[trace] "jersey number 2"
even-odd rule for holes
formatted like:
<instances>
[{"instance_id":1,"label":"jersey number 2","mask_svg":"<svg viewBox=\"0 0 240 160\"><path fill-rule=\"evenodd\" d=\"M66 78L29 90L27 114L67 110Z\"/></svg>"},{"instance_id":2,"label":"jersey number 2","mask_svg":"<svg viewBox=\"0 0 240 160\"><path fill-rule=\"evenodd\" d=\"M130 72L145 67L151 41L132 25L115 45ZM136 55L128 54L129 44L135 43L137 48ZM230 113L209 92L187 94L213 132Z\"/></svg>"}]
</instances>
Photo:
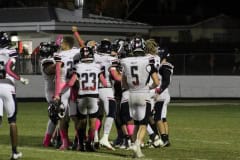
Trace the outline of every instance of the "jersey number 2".
<instances>
[{"instance_id":1,"label":"jersey number 2","mask_svg":"<svg viewBox=\"0 0 240 160\"><path fill-rule=\"evenodd\" d=\"M86 73L82 73L81 75L82 83L81 81L82 85L82 90L90 90L95 91L96 89L96 76L97 78L96 73L88 73L90 74ZM90 78L91 80L92 85L90 86L86 86L86 83L90 82L89 81Z\"/></svg>"}]
</instances>

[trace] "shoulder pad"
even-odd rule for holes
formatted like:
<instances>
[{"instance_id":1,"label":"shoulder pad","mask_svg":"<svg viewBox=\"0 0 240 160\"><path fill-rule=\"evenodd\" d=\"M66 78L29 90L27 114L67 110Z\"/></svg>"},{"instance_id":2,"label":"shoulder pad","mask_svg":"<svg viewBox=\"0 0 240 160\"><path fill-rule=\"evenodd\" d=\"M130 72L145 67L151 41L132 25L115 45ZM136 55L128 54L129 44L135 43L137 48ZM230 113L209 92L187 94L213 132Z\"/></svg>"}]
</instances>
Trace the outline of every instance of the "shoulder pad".
<instances>
[{"instance_id":1,"label":"shoulder pad","mask_svg":"<svg viewBox=\"0 0 240 160\"><path fill-rule=\"evenodd\" d=\"M163 62L162 67L164 67L172 69L175 67L170 63L168 62L165 63L164 64Z\"/></svg>"}]
</instances>

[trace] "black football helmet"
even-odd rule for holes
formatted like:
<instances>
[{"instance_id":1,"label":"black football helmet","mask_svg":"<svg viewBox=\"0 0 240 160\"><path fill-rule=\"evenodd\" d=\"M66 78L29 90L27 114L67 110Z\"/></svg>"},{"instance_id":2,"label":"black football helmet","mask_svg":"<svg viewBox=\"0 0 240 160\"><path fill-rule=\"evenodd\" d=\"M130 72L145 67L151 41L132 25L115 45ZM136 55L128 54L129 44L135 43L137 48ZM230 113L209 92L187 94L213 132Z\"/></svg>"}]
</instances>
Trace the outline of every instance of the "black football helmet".
<instances>
[{"instance_id":1,"label":"black football helmet","mask_svg":"<svg viewBox=\"0 0 240 160\"><path fill-rule=\"evenodd\" d=\"M39 48L39 50L40 56L45 58L52 57L54 53L58 51L59 47L59 46L54 43L56 42L41 42Z\"/></svg>"},{"instance_id":2,"label":"black football helmet","mask_svg":"<svg viewBox=\"0 0 240 160\"><path fill-rule=\"evenodd\" d=\"M145 42L143 38L139 37L136 37L132 39L130 43L132 52L144 52L145 46Z\"/></svg>"},{"instance_id":3,"label":"black football helmet","mask_svg":"<svg viewBox=\"0 0 240 160\"><path fill-rule=\"evenodd\" d=\"M112 44L112 47L111 47L113 51L114 51L120 54L120 53L124 51L124 48L125 40L121 39L119 39L115 40Z\"/></svg>"},{"instance_id":4,"label":"black football helmet","mask_svg":"<svg viewBox=\"0 0 240 160\"><path fill-rule=\"evenodd\" d=\"M83 47L82 49L81 47L80 54L80 60L81 62L92 61L94 60L94 56L92 48L88 47Z\"/></svg>"},{"instance_id":5,"label":"black football helmet","mask_svg":"<svg viewBox=\"0 0 240 160\"><path fill-rule=\"evenodd\" d=\"M0 48L4 48L10 46L11 42L11 40L9 38L8 34L5 32L0 32Z\"/></svg>"},{"instance_id":6,"label":"black football helmet","mask_svg":"<svg viewBox=\"0 0 240 160\"><path fill-rule=\"evenodd\" d=\"M65 108L62 103L53 101L49 103L48 111L48 115L49 117L53 122L54 123L56 124L58 120L63 118L64 116L65 118Z\"/></svg>"},{"instance_id":7,"label":"black football helmet","mask_svg":"<svg viewBox=\"0 0 240 160\"><path fill-rule=\"evenodd\" d=\"M158 47L158 50L159 56L162 62L163 59L165 59L169 60L170 56L170 53L168 49L166 48L162 48Z\"/></svg>"},{"instance_id":8,"label":"black football helmet","mask_svg":"<svg viewBox=\"0 0 240 160\"><path fill-rule=\"evenodd\" d=\"M111 54L112 49L112 45L110 41L108 40L102 40L99 45L98 48L98 52L100 53Z\"/></svg>"},{"instance_id":9,"label":"black football helmet","mask_svg":"<svg viewBox=\"0 0 240 160\"><path fill-rule=\"evenodd\" d=\"M131 49L128 41L121 39L117 39L117 41L116 39L112 45L112 50L118 53L118 57L120 58L124 58L128 56L128 55L131 51Z\"/></svg>"}]
</instances>

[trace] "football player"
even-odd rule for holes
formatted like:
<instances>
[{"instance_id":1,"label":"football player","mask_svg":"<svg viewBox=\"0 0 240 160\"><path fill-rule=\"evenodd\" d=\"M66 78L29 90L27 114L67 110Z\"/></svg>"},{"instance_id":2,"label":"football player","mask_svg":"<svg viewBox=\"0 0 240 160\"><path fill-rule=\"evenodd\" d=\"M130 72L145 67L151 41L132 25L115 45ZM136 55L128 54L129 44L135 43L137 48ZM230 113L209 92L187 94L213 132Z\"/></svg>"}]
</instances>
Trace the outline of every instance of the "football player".
<instances>
[{"instance_id":1,"label":"football player","mask_svg":"<svg viewBox=\"0 0 240 160\"><path fill-rule=\"evenodd\" d=\"M81 151L85 151L84 144L84 140L86 136L86 134L85 134L87 126L86 127L87 121L87 114L89 117L89 127L88 136L87 147L90 151L94 151L95 150L94 145L94 138L96 121L98 110L99 91L98 86L100 81L105 88L107 86L107 82L103 75L103 72L100 65L94 62L94 55L92 49L88 47L83 47L80 51L81 57L80 59L81 63L76 64L75 67L75 72L69 82L69 86L72 86L76 81L79 83L79 87L77 99L78 110L80 113L79 118L80 116L80 123L77 130L79 131L78 134L79 142Z\"/></svg>"},{"instance_id":2,"label":"football player","mask_svg":"<svg viewBox=\"0 0 240 160\"><path fill-rule=\"evenodd\" d=\"M20 158L22 157L22 153L17 151L18 136L16 120L17 118L17 110L16 97L15 84L15 80L17 80L21 81L25 85L29 83L28 79L26 79L21 76L17 74L13 71L13 67L15 67L15 65L17 54L16 49L10 49L10 47L11 41L10 41L7 33L5 32L0 32L0 91L1 89L0 96L0 109L1 111L3 106L6 112L8 119L10 130L10 135L12 150L12 154L11 159L15 160ZM0 116L2 117L2 112Z\"/></svg>"},{"instance_id":3,"label":"football player","mask_svg":"<svg viewBox=\"0 0 240 160\"><path fill-rule=\"evenodd\" d=\"M70 93L70 89L69 88L68 89L66 84L70 77L69 72L72 68L74 64L74 62L73 57L77 54L79 53L79 49L74 47L73 48L74 42L74 38L70 36L64 36L61 43L61 48L60 52L54 55L54 58L56 62L56 72L55 91L54 100L57 101L61 101L65 108L65 111L68 113L68 109ZM69 145L68 130L68 126L69 118L68 114L65 114L66 116L62 119L60 121L60 132L62 143L62 144L60 148L62 150L68 149Z\"/></svg>"},{"instance_id":4,"label":"football player","mask_svg":"<svg viewBox=\"0 0 240 160\"><path fill-rule=\"evenodd\" d=\"M161 81L160 86L156 88L156 92L158 95L156 98L156 102L154 108L155 112L154 119L156 123L159 130L160 135L161 133L161 138L163 141L163 147L166 146L170 146L169 135L169 130L167 120L167 108L168 104L170 101L170 97L169 90L168 88L171 81L171 79L173 72L174 66L170 63L168 61L170 57L170 54L168 50L166 49L162 49L161 51L160 49L159 55L161 59L161 64L159 69L159 73L161 77Z\"/></svg>"},{"instance_id":5,"label":"football player","mask_svg":"<svg viewBox=\"0 0 240 160\"><path fill-rule=\"evenodd\" d=\"M99 92L100 100L102 101L106 115L103 131L103 135L99 142L102 145L112 150L115 150L109 142L109 136L115 116L116 112L116 101L114 97L113 84L113 80L121 81L120 80L118 76L119 74L117 71L116 66L113 65L119 62L115 54L113 56L112 53L112 45L110 41L106 39L105 39L101 41L99 45L97 54L95 54L95 62L101 64L102 68L104 72L104 77L106 78L107 82L107 87L105 87L101 85L99 87Z\"/></svg>"},{"instance_id":6,"label":"football player","mask_svg":"<svg viewBox=\"0 0 240 160\"><path fill-rule=\"evenodd\" d=\"M158 49L159 49L158 45L154 39L147 39L145 43L145 51L147 54L149 56L154 58L154 65L157 70L159 70L160 64L160 58L158 54ZM147 130L149 137L148 145L151 147L158 147L154 145L155 140L156 141L161 141L159 135L158 130L152 115L149 119L149 123L147 127ZM155 103L155 99L154 99L156 92L155 94L155 89L151 89L153 90L150 90L151 103L152 107L152 113L154 112L153 108ZM150 78L148 84L152 84L152 80Z\"/></svg>"},{"instance_id":7,"label":"football player","mask_svg":"<svg viewBox=\"0 0 240 160\"><path fill-rule=\"evenodd\" d=\"M129 95L129 91L126 89L122 88L122 85L116 81L114 84L116 88L115 89L115 95L119 95L117 96L119 99L119 107L117 111L116 119L118 120L120 124L116 123L116 126L118 130L118 136L116 140L115 145L116 146L120 145L119 147L122 149L126 149L131 145L131 141L134 129L134 125L131 117L129 113L129 104L127 100L128 100ZM118 54L118 56L121 60L127 56L128 56L130 50L128 41L120 39L118 39L115 43L115 49ZM118 68L120 74L122 74L122 68L120 62Z\"/></svg>"},{"instance_id":8,"label":"football player","mask_svg":"<svg viewBox=\"0 0 240 160\"><path fill-rule=\"evenodd\" d=\"M140 37L136 37L131 41L132 53L133 57L125 58L121 62L123 69L123 75L122 79L123 87L129 89L129 98L128 100L130 108L130 112L131 116L135 121L136 130L138 127L135 144L130 147L133 151L135 157L139 158L144 156L141 150L140 146L143 141L146 132L146 128L151 111L151 108L149 90L156 87L159 83L158 75L151 58L145 54L144 49L144 40ZM153 83L150 87L147 84L148 77L152 78Z\"/></svg>"},{"instance_id":9,"label":"football player","mask_svg":"<svg viewBox=\"0 0 240 160\"><path fill-rule=\"evenodd\" d=\"M55 62L53 56L55 52L57 52L59 47L57 46L55 42L41 42L39 48L40 59L41 67L41 72L44 79L45 92L45 96L46 100L48 103L49 105L53 100L53 99L55 88L55 82L54 84L55 78L55 67L56 69ZM52 119L49 119L43 142L43 146L46 147L47 147L50 145L51 139L57 124L57 119L52 117Z\"/></svg>"}]
</instances>

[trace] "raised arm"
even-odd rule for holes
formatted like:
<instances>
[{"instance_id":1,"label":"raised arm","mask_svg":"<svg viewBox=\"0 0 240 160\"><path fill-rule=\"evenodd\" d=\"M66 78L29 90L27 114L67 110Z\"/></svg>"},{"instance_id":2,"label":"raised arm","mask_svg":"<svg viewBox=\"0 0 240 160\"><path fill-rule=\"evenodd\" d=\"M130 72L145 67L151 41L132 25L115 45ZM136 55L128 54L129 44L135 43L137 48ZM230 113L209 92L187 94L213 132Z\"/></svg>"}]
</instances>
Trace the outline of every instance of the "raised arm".
<instances>
[{"instance_id":1,"label":"raised arm","mask_svg":"<svg viewBox=\"0 0 240 160\"><path fill-rule=\"evenodd\" d=\"M78 42L80 47L84 47L85 46L84 41L80 36L78 30L77 26L72 26L72 31L74 34L74 36Z\"/></svg>"}]
</instances>

